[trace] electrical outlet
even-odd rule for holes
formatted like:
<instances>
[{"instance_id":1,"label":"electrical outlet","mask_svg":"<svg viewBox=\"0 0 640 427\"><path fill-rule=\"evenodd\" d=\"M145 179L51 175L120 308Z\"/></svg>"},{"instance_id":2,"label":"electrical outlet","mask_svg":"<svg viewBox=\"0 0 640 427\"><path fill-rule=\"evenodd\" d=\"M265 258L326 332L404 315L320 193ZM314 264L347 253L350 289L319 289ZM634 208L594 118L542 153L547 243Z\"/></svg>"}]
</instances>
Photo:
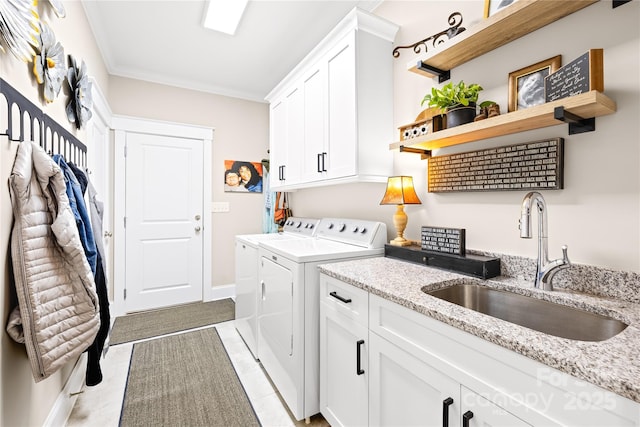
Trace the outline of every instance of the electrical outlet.
<instances>
[{"instance_id":1,"label":"electrical outlet","mask_svg":"<svg viewBox=\"0 0 640 427\"><path fill-rule=\"evenodd\" d=\"M229 212L230 210L229 203L227 202L212 202L211 211L213 213L222 213Z\"/></svg>"}]
</instances>

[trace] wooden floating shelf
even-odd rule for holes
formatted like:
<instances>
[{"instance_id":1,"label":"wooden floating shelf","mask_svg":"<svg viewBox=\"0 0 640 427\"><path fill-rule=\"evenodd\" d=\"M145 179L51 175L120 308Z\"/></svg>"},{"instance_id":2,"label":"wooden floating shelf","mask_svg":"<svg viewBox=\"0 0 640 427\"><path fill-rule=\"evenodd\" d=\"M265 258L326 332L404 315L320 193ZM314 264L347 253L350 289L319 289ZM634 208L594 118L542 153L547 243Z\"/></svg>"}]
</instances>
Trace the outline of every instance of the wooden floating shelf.
<instances>
[{"instance_id":1,"label":"wooden floating shelf","mask_svg":"<svg viewBox=\"0 0 640 427\"><path fill-rule=\"evenodd\" d=\"M615 102L599 91L591 91L585 93L521 110L508 113L495 117L439 131L422 136L392 143L389 149L398 149L402 146L414 149L432 150L449 146L536 129L563 124L565 123L554 118L554 108L563 107L568 112L585 119L603 116L615 113L617 107Z\"/></svg>"},{"instance_id":2,"label":"wooden floating shelf","mask_svg":"<svg viewBox=\"0 0 640 427\"><path fill-rule=\"evenodd\" d=\"M541 0L519 0L470 28L443 43L431 53L428 52L422 60L425 64L438 69L447 71L478 57L508 43L592 4L599 0L561 0L557 1ZM412 61L407 66L410 71L432 78L437 75L417 68L417 61Z\"/></svg>"}]
</instances>

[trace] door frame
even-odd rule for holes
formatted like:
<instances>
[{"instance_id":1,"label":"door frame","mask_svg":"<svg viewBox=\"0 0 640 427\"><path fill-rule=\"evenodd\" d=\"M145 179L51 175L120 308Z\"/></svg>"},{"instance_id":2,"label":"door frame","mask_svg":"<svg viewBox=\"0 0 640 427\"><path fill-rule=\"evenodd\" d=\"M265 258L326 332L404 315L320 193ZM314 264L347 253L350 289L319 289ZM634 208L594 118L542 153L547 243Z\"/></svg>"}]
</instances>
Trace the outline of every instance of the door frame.
<instances>
[{"instance_id":1,"label":"door frame","mask_svg":"<svg viewBox=\"0 0 640 427\"><path fill-rule=\"evenodd\" d=\"M131 132L197 139L203 141L203 192L202 196L203 256L202 288L203 301L213 300L211 281L211 265L212 247L211 213L212 167L211 160L214 129L209 127L169 122L126 116L115 115L112 120L112 128L114 132L114 213L113 217L114 271L114 306L111 313L116 316L126 315L126 304L124 295L126 287L126 232L124 221L126 210L125 196L126 192L126 161L125 156L126 134Z\"/></svg>"}]
</instances>

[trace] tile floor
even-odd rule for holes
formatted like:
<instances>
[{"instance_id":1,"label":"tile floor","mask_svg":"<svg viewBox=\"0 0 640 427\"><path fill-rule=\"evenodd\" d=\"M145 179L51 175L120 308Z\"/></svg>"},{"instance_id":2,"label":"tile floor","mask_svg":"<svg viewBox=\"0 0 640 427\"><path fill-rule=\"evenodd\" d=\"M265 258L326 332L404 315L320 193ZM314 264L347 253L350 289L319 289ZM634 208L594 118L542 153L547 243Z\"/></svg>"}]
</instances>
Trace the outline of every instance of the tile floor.
<instances>
[{"instance_id":1,"label":"tile floor","mask_svg":"<svg viewBox=\"0 0 640 427\"><path fill-rule=\"evenodd\" d=\"M87 427L100 426L105 427L118 426L133 343L126 343L110 347L101 364L105 377L102 383L94 387L84 387L84 391L79 396L67 423L67 427ZM253 357L235 328L233 321L216 324L215 326L261 423L265 427L296 426L306 426L305 421L295 421L292 417L260 365ZM311 418L311 427L324 427L329 425L320 414Z\"/></svg>"}]
</instances>

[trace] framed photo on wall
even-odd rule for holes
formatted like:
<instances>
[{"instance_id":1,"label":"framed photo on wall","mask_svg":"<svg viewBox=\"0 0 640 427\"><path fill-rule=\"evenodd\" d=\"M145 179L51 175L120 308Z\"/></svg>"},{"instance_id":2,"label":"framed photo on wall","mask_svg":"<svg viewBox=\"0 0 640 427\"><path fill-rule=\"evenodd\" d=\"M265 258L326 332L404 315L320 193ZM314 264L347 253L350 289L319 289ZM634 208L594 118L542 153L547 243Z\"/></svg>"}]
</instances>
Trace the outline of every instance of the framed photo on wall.
<instances>
[{"instance_id":1,"label":"framed photo on wall","mask_svg":"<svg viewBox=\"0 0 640 427\"><path fill-rule=\"evenodd\" d=\"M224 160L224 167L225 171L224 176L224 186L225 192L241 192L262 193L262 186L263 171L261 162L255 162L231 160Z\"/></svg>"},{"instance_id":2,"label":"framed photo on wall","mask_svg":"<svg viewBox=\"0 0 640 427\"><path fill-rule=\"evenodd\" d=\"M508 6L518 0L485 0L484 9L484 18L487 18L493 15L500 10Z\"/></svg>"},{"instance_id":3,"label":"framed photo on wall","mask_svg":"<svg viewBox=\"0 0 640 427\"><path fill-rule=\"evenodd\" d=\"M509 78L508 111L510 112L531 107L545 103L545 89L544 82L546 77L561 67L561 54L553 57L510 73Z\"/></svg>"}]
</instances>

